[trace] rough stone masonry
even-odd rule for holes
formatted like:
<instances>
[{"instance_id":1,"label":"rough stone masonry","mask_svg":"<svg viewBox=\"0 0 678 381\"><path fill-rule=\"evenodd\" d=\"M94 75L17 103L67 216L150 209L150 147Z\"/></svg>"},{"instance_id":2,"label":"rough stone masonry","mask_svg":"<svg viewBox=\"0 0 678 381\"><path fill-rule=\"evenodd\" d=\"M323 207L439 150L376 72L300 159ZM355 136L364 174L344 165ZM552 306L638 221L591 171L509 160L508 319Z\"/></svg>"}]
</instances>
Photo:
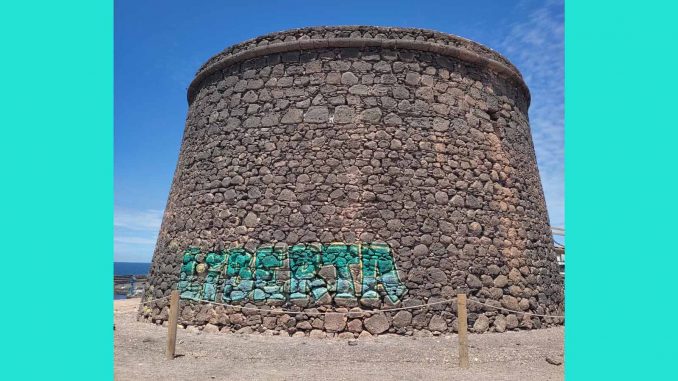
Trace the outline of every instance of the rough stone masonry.
<instances>
[{"instance_id":1,"label":"rough stone masonry","mask_svg":"<svg viewBox=\"0 0 678 381\"><path fill-rule=\"evenodd\" d=\"M563 319L523 314L563 315L563 280L558 269L527 116L531 96L518 70L503 57L482 45L451 35L426 30L361 26L305 28L270 34L234 46L211 58L198 72L188 91L189 109L179 157L153 259L145 300L164 297L177 287L182 295L179 323L214 331L263 332L272 334L353 337L386 333L421 334L452 332L456 329L456 303L436 304L426 308L385 312L379 310L440 302L465 291L471 299L515 312L469 303L469 324L476 333L538 328L563 323ZM147 304L140 317L160 324L168 318L168 299ZM306 311L302 314L275 313L231 306L245 306L267 310ZM196 300L216 301L230 306L205 303Z\"/></svg>"}]
</instances>

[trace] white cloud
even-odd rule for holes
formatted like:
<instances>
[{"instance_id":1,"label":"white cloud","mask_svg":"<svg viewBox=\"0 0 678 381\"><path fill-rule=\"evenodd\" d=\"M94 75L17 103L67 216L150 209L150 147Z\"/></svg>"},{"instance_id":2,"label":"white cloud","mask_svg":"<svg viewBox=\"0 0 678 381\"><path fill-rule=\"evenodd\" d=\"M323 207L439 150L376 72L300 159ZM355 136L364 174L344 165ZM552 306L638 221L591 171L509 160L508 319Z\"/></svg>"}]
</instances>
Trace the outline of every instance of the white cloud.
<instances>
[{"instance_id":1,"label":"white cloud","mask_svg":"<svg viewBox=\"0 0 678 381\"><path fill-rule=\"evenodd\" d=\"M564 12L564 6L562 0L554 0L542 4L540 8L532 11L525 21L515 23L510 26L510 31L497 45L500 51L508 57L520 70L531 92L532 100L529 112L530 122L537 159L551 222L555 226L564 226ZM526 3L519 6L525 7Z\"/></svg>"},{"instance_id":2,"label":"white cloud","mask_svg":"<svg viewBox=\"0 0 678 381\"><path fill-rule=\"evenodd\" d=\"M116 236L114 240L115 243L125 244L142 245L155 245L156 240L151 238L145 237L140 237L120 236Z\"/></svg>"},{"instance_id":3,"label":"white cloud","mask_svg":"<svg viewBox=\"0 0 678 381\"><path fill-rule=\"evenodd\" d=\"M114 260L125 262L150 262L155 245L158 233L162 220L163 211L154 209L139 210L117 207L115 208L114 227Z\"/></svg>"},{"instance_id":4,"label":"white cloud","mask_svg":"<svg viewBox=\"0 0 678 381\"><path fill-rule=\"evenodd\" d=\"M151 262L152 257L155 246L155 240L153 239L151 244L138 244L122 243L117 240L114 244L114 261L119 262Z\"/></svg>"},{"instance_id":5,"label":"white cloud","mask_svg":"<svg viewBox=\"0 0 678 381\"><path fill-rule=\"evenodd\" d=\"M154 209L140 210L125 209L116 207L114 217L114 227L140 231L151 230L157 231L159 229L162 219L163 211Z\"/></svg>"}]
</instances>

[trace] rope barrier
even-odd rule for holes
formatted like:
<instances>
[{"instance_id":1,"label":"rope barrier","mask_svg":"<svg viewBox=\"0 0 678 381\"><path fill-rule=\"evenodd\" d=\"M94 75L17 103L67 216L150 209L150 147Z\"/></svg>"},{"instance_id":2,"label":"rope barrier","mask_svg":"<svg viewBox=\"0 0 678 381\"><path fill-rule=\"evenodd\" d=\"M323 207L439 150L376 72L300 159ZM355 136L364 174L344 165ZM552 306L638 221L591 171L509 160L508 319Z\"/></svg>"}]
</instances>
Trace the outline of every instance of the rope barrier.
<instances>
[{"instance_id":1,"label":"rope barrier","mask_svg":"<svg viewBox=\"0 0 678 381\"><path fill-rule=\"evenodd\" d=\"M158 301L166 299L167 299L171 296L166 296L160 298L149 300L144 302L140 302L139 305L133 307L128 309L122 308L124 309L118 309L117 312L121 312L134 310L139 308L139 306L146 304L152 303Z\"/></svg>"},{"instance_id":2,"label":"rope barrier","mask_svg":"<svg viewBox=\"0 0 678 381\"><path fill-rule=\"evenodd\" d=\"M437 305L453 303L456 303L456 299L448 299L431 303L412 306L375 310L348 312L333 312L299 311L294 311L279 309L276 310L242 306L216 302L203 299L191 298L184 298L184 300L188 300L234 308L238 308L242 310L259 311L269 313L300 314L313 315L311 316L334 314L366 314L368 315L385 312L390 312L404 310L425 308ZM520 311L489 305L473 299L469 299L467 300L487 307L503 310L519 314L542 317L562 318L565 316L557 315L552 315L538 314Z\"/></svg>"},{"instance_id":3,"label":"rope barrier","mask_svg":"<svg viewBox=\"0 0 678 381\"><path fill-rule=\"evenodd\" d=\"M184 298L184 300L189 300L193 301L225 306L225 307L238 308L242 310L249 310L260 311L270 313L299 314L314 315L312 316L334 314L374 314L382 312L387 312L411 309L423 308L436 305L455 302L452 300L445 300L432 303L413 306L376 310L348 312L333 312L299 311L266 309L221 303L211 301L203 299L189 298Z\"/></svg>"},{"instance_id":4,"label":"rope barrier","mask_svg":"<svg viewBox=\"0 0 678 381\"><path fill-rule=\"evenodd\" d=\"M266 309L255 307L251 307L221 303L203 299L191 298L184 298L184 300L188 300L223 306L243 310L257 311L269 313L290 314L296 315L301 314L316 316L320 315L337 314L364 314L368 315L385 312L391 312L405 310L425 308L437 305L453 303L456 302L456 299L448 299L431 303L412 306L375 310L348 312L330 312L308 311L295 311L280 309ZM515 310L488 304L472 299L466 299L469 301L487 307L514 313L532 316L550 318L564 318L564 315L555 315L539 314ZM169 296L155 299L139 303L142 305L151 303L169 298ZM139 307L136 306L126 311L137 309Z\"/></svg>"},{"instance_id":5,"label":"rope barrier","mask_svg":"<svg viewBox=\"0 0 678 381\"><path fill-rule=\"evenodd\" d=\"M564 317L563 315L549 315L537 314L508 309L506 308L494 306L480 302L476 300L471 299L467 299L468 301L488 307L496 309L501 310L512 312L519 314L541 317L561 318L565 318Z\"/></svg>"}]
</instances>

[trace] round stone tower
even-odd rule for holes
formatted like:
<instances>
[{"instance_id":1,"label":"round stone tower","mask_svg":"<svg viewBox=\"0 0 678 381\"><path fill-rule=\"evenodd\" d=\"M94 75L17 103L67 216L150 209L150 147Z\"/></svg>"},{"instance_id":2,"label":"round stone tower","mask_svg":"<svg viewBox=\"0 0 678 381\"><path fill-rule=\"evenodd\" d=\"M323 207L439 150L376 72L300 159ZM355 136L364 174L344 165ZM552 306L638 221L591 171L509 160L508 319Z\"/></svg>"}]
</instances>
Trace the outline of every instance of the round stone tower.
<instances>
[{"instance_id":1,"label":"round stone tower","mask_svg":"<svg viewBox=\"0 0 678 381\"><path fill-rule=\"evenodd\" d=\"M562 323L562 319L530 315L563 315L563 282L557 264L528 121L529 92L518 70L500 54L472 41L442 33L417 29L352 26L307 28L270 34L235 45L212 57L198 72L188 90L189 109L180 154L154 254L146 300L165 297L176 287L181 293L180 323L231 331L273 331L277 334L354 337L384 333L453 332L456 328L456 303L441 304L463 291L472 299L503 310L469 302L469 325L477 332L537 328ZM168 299L147 304L140 316L156 323L167 319ZM433 304L428 307L393 311L389 309Z\"/></svg>"}]
</instances>

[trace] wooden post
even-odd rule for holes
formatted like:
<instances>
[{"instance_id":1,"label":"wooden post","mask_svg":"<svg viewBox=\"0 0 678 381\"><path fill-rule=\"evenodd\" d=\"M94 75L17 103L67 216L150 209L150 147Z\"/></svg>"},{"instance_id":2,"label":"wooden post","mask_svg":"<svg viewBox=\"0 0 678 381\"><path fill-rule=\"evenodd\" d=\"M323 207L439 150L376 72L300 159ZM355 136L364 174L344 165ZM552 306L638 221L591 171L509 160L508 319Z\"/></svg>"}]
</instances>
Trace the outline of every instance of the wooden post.
<instances>
[{"instance_id":1,"label":"wooden post","mask_svg":"<svg viewBox=\"0 0 678 381\"><path fill-rule=\"evenodd\" d=\"M467 309L466 294L457 294L457 305L458 313L457 318L459 341L459 367L465 369L469 368L468 346L467 327Z\"/></svg>"},{"instance_id":2,"label":"wooden post","mask_svg":"<svg viewBox=\"0 0 678 381\"><path fill-rule=\"evenodd\" d=\"M179 303L179 297L180 295L178 290L173 290L171 294L170 301L170 305L168 327L167 347L166 352L166 356L168 360L174 359L175 355L176 339L178 317Z\"/></svg>"}]
</instances>

